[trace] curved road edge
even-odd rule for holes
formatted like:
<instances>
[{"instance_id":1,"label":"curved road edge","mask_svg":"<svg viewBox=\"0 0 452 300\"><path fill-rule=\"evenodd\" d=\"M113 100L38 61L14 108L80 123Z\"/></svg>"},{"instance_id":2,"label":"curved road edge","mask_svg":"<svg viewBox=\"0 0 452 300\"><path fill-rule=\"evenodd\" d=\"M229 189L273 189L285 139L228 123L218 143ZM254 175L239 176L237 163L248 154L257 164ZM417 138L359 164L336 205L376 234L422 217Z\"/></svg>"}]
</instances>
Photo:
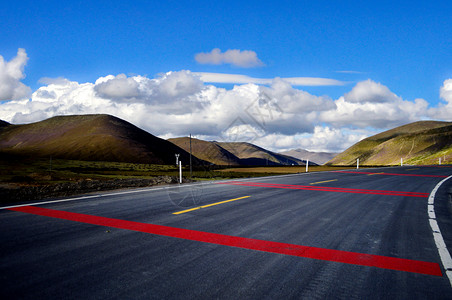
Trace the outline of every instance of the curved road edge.
<instances>
[{"instance_id":1,"label":"curved road edge","mask_svg":"<svg viewBox=\"0 0 452 300\"><path fill-rule=\"evenodd\" d=\"M452 259L450 254L445 243L443 236L439 228L434 209L434 202L436 193L443 183L452 178L452 174L438 183L432 191L429 196L428 201L428 211L429 221L432 231L436 246L438 250L441 261L448 277L452 287Z\"/></svg>"}]
</instances>

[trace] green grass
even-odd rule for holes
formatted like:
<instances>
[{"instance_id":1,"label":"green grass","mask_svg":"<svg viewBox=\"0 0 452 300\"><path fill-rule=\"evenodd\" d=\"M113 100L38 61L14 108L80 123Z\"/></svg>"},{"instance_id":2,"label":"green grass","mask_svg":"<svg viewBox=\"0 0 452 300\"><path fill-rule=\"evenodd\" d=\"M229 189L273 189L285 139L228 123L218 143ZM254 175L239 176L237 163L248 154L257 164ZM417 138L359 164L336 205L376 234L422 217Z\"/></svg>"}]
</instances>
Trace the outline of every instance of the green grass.
<instances>
[{"instance_id":1,"label":"green grass","mask_svg":"<svg viewBox=\"0 0 452 300\"><path fill-rule=\"evenodd\" d=\"M129 163L113 162L85 161L69 160L60 159L26 158L9 156L7 157L0 157L0 182L5 183L38 184L47 184L61 182L67 182L92 179L101 180L131 178L139 178L146 179L162 175L177 176L177 166Z\"/></svg>"},{"instance_id":2,"label":"green grass","mask_svg":"<svg viewBox=\"0 0 452 300\"><path fill-rule=\"evenodd\" d=\"M162 165L116 162L86 161L44 158L25 158L14 156L8 156L2 155L0 158L0 183L10 183L22 185L44 185L58 183L71 182L83 180L102 180L125 179L135 178L138 179L148 179L159 176L166 176L179 177L179 168L174 165ZM233 168L214 166L193 166L191 179L196 181L201 180L211 180L267 176L281 174L300 173L305 172L305 166L267 167L241 167ZM343 169L348 167L314 166L309 166L309 172ZM190 170L188 166L183 166L183 178L190 178Z\"/></svg>"}]
</instances>

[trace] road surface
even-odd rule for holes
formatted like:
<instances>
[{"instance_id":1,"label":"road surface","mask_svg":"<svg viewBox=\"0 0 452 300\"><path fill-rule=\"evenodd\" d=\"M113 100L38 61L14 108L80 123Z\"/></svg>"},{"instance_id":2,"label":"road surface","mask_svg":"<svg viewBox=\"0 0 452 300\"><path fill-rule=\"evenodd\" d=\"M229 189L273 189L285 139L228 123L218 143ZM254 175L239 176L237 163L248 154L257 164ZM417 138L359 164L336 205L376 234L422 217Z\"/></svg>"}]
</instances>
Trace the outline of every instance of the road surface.
<instances>
[{"instance_id":1,"label":"road surface","mask_svg":"<svg viewBox=\"0 0 452 300\"><path fill-rule=\"evenodd\" d=\"M440 182L452 174L452 167L407 167L349 170L342 172L325 172L214 182L106 193L0 209L0 298L5 299L45 299L54 298L77 299L160 299L164 298L205 299L289 298L304 299L379 299L383 298L424 299L452 299L452 288L434 238L428 211L429 195ZM434 204L435 217L448 250L452 250L451 180L444 181L436 192Z\"/></svg>"}]
</instances>

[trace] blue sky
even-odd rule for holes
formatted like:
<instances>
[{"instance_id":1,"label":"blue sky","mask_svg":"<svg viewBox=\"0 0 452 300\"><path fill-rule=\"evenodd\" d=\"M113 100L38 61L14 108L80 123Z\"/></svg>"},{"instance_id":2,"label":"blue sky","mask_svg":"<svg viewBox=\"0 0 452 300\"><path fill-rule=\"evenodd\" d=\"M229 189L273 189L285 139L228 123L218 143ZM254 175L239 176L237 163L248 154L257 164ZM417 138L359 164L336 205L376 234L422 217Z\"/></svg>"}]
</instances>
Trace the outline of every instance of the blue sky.
<instances>
[{"instance_id":1,"label":"blue sky","mask_svg":"<svg viewBox=\"0 0 452 300\"><path fill-rule=\"evenodd\" d=\"M20 48L25 50L27 58L22 65L23 75L19 82L30 88L29 103L36 100L30 93L36 93L39 88L53 85L51 79L59 78L80 84L87 83L95 84L97 79L110 75L125 74L128 78L143 76L149 79L161 78L162 74L187 70L191 72L238 74L261 79L313 77L337 80L341 84L316 86L291 84L296 93L305 92L314 97L328 97L333 102L352 91L359 82L371 81L365 89L370 90L380 88L391 98L393 94L405 101L412 103L420 97L427 103L428 114L402 118L399 123L412 120L416 117L423 119L445 119L446 113L435 115L434 109L447 104L448 98L440 97L440 89L447 90L446 81L452 77L452 3L448 1L173 1L61 1L3 1L0 13L0 54L5 62L13 60ZM336 122L333 116L312 119L314 125L301 124L298 131L292 134L294 141L313 136L315 126L340 130L343 135L354 135L353 141L371 133L385 129L383 125ZM253 51L259 63L249 67L225 61L217 63L201 63L195 58L198 53L212 54L214 48L219 48L222 55L228 50ZM11 98L0 101L0 117L9 121L33 121L44 114L31 115L38 106L25 108L21 117L12 115L12 109L20 106L9 107ZM136 120L136 123L163 137L187 133L180 131L163 130ZM251 124L256 130L260 127L265 132L259 133L261 144L265 142L263 135L280 134L288 135L275 124L274 129ZM245 83L204 82L205 87L211 85L231 91L235 85L240 86ZM281 95L267 82L249 81L270 90L275 95ZM223 132L204 132L203 137L220 136ZM272 148L286 148L297 145L277 146L268 141ZM338 146L326 146L321 149L338 150ZM387 125L402 125L392 120ZM287 118L273 121L283 124Z\"/></svg>"}]
</instances>

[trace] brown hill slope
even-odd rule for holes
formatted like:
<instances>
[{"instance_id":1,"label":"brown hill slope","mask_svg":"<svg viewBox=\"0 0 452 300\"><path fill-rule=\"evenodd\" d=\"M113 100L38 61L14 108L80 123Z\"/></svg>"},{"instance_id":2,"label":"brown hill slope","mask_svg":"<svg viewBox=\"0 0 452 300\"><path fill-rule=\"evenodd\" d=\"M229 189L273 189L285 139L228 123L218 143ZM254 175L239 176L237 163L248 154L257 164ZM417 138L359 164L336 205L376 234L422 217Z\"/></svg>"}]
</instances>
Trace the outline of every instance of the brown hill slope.
<instances>
[{"instance_id":1,"label":"brown hill slope","mask_svg":"<svg viewBox=\"0 0 452 300\"><path fill-rule=\"evenodd\" d=\"M192 138L192 152L196 157L214 164L221 165L239 166L242 165L278 165L303 165L304 162L293 157L288 156L275 153L249 143L238 142L232 143L225 142L205 141ZM190 148L190 141L188 137L184 137L180 138L174 138L167 140L182 148L188 152Z\"/></svg>"},{"instance_id":2,"label":"brown hill slope","mask_svg":"<svg viewBox=\"0 0 452 300\"><path fill-rule=\"evenodd\" d=\"M2 120L1 120L0 121L0 128L6 127L10 125L12 125L7 122Z\"/></svg>"},{"instance_id":3,"label":"brown hill slope","mask_svg":"<svg viewBox=\"0 0 452 300\"><path fill-rule=\"evenodd\" d=\"M80 115L78 116L63 116L55 117L39 122L23 125L10 125L0 129L0 152L29 156L41 156L78 160L109 161L162 164L175 164L175 153L180 153L183 161L188 161L188 153L168 141L159 138L121 119L107 115ZM195 162L199 162L195 157Z\"/></svg>"},{"instance_id":4,"label":"brown hill slope","mask_svg":"<svg viewBox=\"0 0 452 300\"><path fill-rule=\"evenodd\" d=\"M289 156L275 153L271 151L262 148L253 144L244 142L217 142L215 143L225 149L239 158L242 165L304 165L305 161L300 160L296 158Z\"/></svg>"},{"instance_id":5,"label":"brown hill slope","mask_svg":"<svg viewBox=\"0 0 452 300\"><path fill-rule=\"evenodd\" d=\"M201 159L217 165L231 165L236 166L240 165L240 159L236 156L218 145L214 142L210 142L193 138L192 137L191 144L192 154ZM180 138L172 138L167 140L171 142L188 152L190 151L190 137L182 137Z\"/></svg>"},{"instance_id":6,"label":"brown hill slope","mask_svg":"<svg viewBox=\"0 0 452 300\"><path fill-rule=\"evenodd\" d=\"M344 165L355 164L358 157L361 164L372 165L399 165L401 157L406 164L428 164L437 163L440 157L452 160L452 122L426 121L421 121L401 126L364 139L351 147L328 162L328 164L339 165Z\"/></svg>"}]
</instances>

